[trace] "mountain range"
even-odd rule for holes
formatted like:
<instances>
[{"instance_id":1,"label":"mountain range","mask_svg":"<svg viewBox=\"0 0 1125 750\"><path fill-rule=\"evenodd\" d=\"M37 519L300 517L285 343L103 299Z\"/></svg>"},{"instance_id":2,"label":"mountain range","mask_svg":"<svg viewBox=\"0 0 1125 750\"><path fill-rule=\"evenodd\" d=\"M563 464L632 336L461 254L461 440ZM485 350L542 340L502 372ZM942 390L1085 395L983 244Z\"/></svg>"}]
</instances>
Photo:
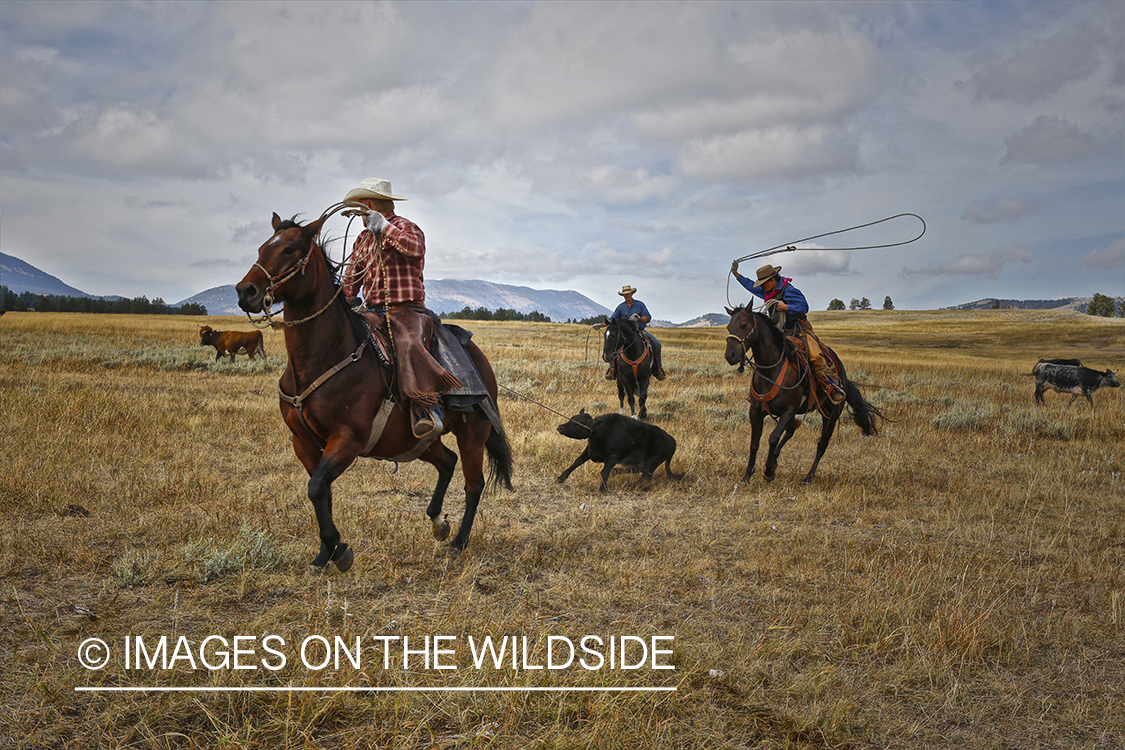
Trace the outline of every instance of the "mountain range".
<instances>
[{"instance_id":1,"label":"mountain range","mask_svg":"<svg viewBox=\"0 0 1125 750\"><path fill-rule=\"evenodd\" d=\"M427 306L439 314L458 312L467 307L474 309L481 307L494 311L500 308L511 309L521 313L538 311L555 321L578 320L608 314L612 311L575 291L543 290L479 280L430 279L426 281ZM81 297L96 297L78 289L16 257L0 253L0 283L18 295L27 292L34 294ZM172 305L178 307L186 303L202 304L211 315L244 315L238 304L234 285L223 285L206 290Z\"/></svg>"},{"instance_id":2,"label":"mountain range","mask_svg":"<svg viewBox=\"0 0 1125 750\"><path fill-rule=\"evenodd\" d=\"M0 253L0 283L18 295L27 292L38 295L50 295L80 297L94 297L66 284L56 277L47 273L16 257Z\"/></svg>"},{"instance_id":3,"label":"mountain range","mask_svg":"<svg viewBox=\"0 0 1125 750\"><path fill-rule=\"evenodd\" d=\"M426 281L427 306L439 314L459 312L465 308L511 309L521 313L539 312L558 322L587 319L591 317L610 314L611 310L575 291L540 290L524 286L515 286L480 280L431 279ZM0 253L0 283L18 295L27 292L34 294L81 297L96 297L80 290L14 256ZM1067 309L1086 313L1091 297L1069 297L1051 300L1020 300L988 298L945 308L949 310L976 310L1000 307L1006 309ZM172 305L177 307L187 303L202 304L211 315L244 315L237 303L237 297L233 284L209 289ZM709 327L726 325L729 317L720 313L709 313L679 324L663 320L653 320L653 327ZM1118 297L1114 301L1120 305L1124 298ZM118 299L118 296L107 296L103 299Z\"/></svg>"},{"instance_id":4,"label":"mountain range","mask_svg":"<svg viewBox=\"0 0 1125 750\"><path fill-rule=\"evenodd\" d=\"M583 319L599 315L608 315L612 311L575 291L539 290L522 286L514 286L479 280L426 279L426 306L438 314L459 312L466 307L473 309L483 307L493 311L501 308L514 310L521 313L539 312L558 322ZM211 288L176 304L195 303L204 305L210 315L244 315L237 303L237 296L233 284Z\"/></svg>"}]
</instances>

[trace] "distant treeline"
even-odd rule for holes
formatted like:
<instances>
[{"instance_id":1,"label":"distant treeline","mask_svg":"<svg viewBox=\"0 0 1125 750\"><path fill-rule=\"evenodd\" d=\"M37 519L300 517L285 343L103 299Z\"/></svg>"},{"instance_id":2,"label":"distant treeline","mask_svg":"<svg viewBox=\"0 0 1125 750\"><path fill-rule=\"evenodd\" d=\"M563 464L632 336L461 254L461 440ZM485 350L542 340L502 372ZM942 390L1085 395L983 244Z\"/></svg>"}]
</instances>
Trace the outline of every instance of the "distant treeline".
<instances>
[{"instance_id":1,"label":"distant treeline","mask_svg":"<svg viewBox=\"0 0 1125 750\"><path fill-rule=\"evenodd\" d=\"M552 322L551 318L537 311L533 311L529 313L521 313L513 309L500 308L495 311L491 311L482 306L473 309L466 305L461 311L442 313L439 317L444 319L463 320L517 321L524 322Z\"/></svg>"},{"instance_id":2,"label":"distant treeline","mask_svg":"<svg viewBox=\"0 0 1125 750\"><path fill-rule=\"evenodd\" d=\"M193 303L186 303L179 307L167 305L160 297L150 301L146 296L129 299L124 298L111 300L86 297L78 297L54 295L39 295L27 292L17 295L5 286L0 286L0 312L12 311L60 312L171 315L208 315L204 305Z\"/></svg>"}]
</instances>

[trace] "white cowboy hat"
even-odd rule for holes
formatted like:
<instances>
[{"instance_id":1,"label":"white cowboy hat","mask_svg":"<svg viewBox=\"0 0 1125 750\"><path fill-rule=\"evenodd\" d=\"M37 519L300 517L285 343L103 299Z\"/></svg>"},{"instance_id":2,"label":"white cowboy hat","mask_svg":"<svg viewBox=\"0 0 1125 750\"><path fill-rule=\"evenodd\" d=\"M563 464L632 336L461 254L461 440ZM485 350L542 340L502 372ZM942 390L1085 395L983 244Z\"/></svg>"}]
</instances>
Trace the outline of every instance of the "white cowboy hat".
<instances>
[{"instance_id":1,"label":"white cowboy hat","mask_svg":"<svg viewBox=\"0 0 1125 750\"><path fill-rule=\"evenodd\" d=\"M363 180L358 188L353 189L346 194L344 201L375 199L398 201L407 200L407 198L392 193L390 181L382 178L368 178Z\"/></svg>"},{"instance_id":2,"label":"white cowboy hat","mask_svg":"<svg viewBox=\"0 0 1125 750\"><path fill-rule=\"evenodd\" d=\"M621 290L618 294L624 296L636 293L637 289L630 285L624 285Z\"/></svg>"}]
</instances>

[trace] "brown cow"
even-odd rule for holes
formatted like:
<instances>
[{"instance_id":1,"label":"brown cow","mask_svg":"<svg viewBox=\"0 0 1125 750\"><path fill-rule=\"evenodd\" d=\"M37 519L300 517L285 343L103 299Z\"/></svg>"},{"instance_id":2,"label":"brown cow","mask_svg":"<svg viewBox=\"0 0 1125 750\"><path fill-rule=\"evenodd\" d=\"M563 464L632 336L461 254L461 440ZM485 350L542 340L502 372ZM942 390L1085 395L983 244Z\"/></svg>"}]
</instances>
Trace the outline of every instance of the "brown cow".
<instances>
[{"instance_id":1,"label":"brown cow","mask_svg":"<svg viewBox=\"0 0 1125 750\"><path fill-rule=\"evenodd\" d=\"M243 353L248 354L252 360L259 352L263 360L267 359L264 347L262 331L243 332L229 331L215 331L209 326L200 326L200 346L213 346L217 349L216 362L224 355L229 355L233 363L236 354Z\"/></svg>"}]
</instances>

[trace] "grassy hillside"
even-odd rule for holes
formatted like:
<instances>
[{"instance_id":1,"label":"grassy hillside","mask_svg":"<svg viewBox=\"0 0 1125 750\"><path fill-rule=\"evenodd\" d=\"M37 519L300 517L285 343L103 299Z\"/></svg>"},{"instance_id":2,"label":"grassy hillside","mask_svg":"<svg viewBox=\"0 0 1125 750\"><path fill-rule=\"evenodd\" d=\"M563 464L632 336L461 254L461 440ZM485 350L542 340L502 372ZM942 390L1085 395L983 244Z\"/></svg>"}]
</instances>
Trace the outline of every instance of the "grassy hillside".
<instances>
[{"instance_id":1,"label":"grassy hillside","mask_svg":"<svg viewBox=\"0 0 1125 750\"><path fill-rule=\"evenodd\" d=\"M425 464L356 463L334 486L336 523L358 554L349 574L310 575L316 529L301 470L277 413L276 381L285 361L281 334L266 332L267 362L213 363L213 350L198 347L197 323L246 330L246 320L10 313L0 318L0 655L0 744L6 747L365 748L1112 747L1125 743L1125 392L1099 390L1094 410L1054 393L1036 407L1030 370L1038 357L1079 357L1091 368L1120 367L1125 359L1125 322L1057 311L817 312L811 320L873 402L895 420L871 439L843 421L811 487L799 484L811 462L820 419L807 419L781 456L777 482L739 483L747 457L746 378L723 362L724 329L662 329L668 381L653 385L649 416L679 441L672 467L688 476L641 489L635 473L614 473L608 495L597 493L599 467L586 465L561 486L553 481L583 447L555 433L560 418L514 392L564 413L617 409L616 396L584 327L558 324L469 323L506 390L500 406L516 459L515 491L485 494L468 552L455 557L433 540L423 511L437 474ZM474 665L468 639L526 637L528 666L544 665L551 636L577 642L585 635L661 640L671 652L634 670ZM221 662L222 641L244 636L243 670L176 661L171 670L123 667L126 638L153 646L162 635L199 661ZM295 646L314 636L363 646L362 664L302 665ZM451 636L442 671L417 657L385 667L379 644ZM488 688L476 691L252 692L217 688ZM85 669L78 658L88 638L102 638L114 652L104 670ZM80 692L75 687L208 687L200 692ZM492 690L493 688L676 688L673 692ZM445 505L452 521L459 518L464 496L458 472ZM284 640L285 667L262 648L267 635Z\"/></svg>"}]
</instances>

